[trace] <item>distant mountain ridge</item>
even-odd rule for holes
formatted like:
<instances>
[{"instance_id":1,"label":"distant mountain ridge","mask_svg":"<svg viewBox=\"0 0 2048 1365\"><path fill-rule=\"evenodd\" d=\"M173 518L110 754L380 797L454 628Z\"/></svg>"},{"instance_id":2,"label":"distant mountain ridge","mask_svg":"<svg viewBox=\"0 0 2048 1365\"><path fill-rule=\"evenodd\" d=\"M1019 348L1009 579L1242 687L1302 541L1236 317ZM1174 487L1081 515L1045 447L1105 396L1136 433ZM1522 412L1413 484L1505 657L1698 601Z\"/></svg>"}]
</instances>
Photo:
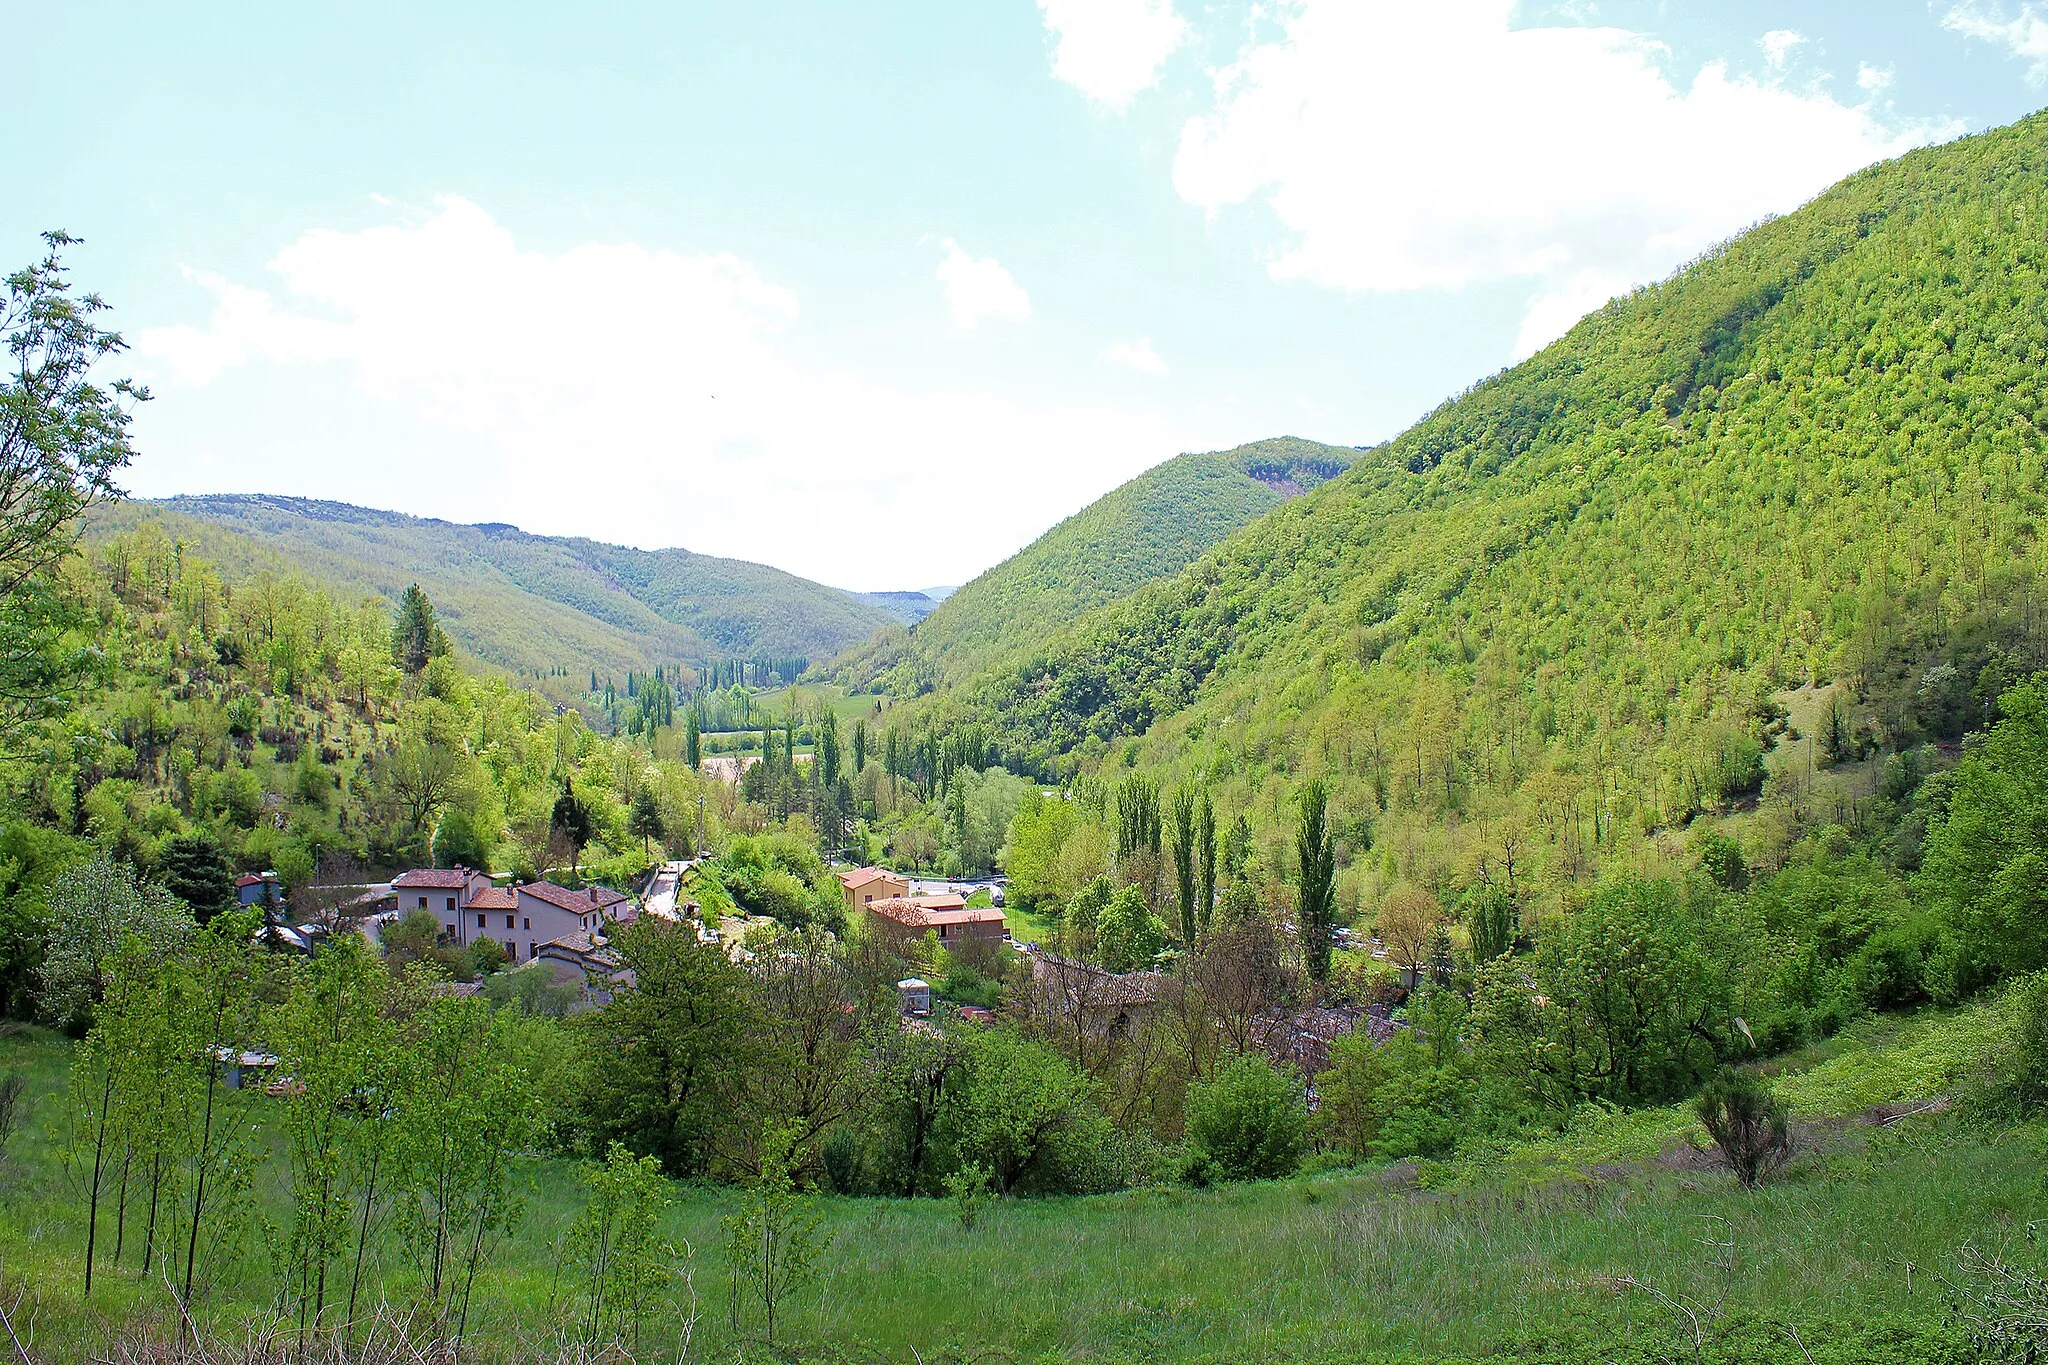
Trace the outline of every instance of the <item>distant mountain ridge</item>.
<instances>
[{"instance_id":1,"label":"distant mountain ridge","mask_svg":"<svg viewBox=\"0 0 2048 1365\"><path fill-rule=\"evenodd\" d=\"M642 550L585 539L533 535L507 523L462 524L328 501L256 493L136 500L97 509L88 524L88 540L154 520L232 574L295 572L339 589L394 599L416 580L433 600L449 633L482 660L514 670L619 673L672 662L693 663L734 656L824 659L904 618L860 596L759 564L676 549Z\"/></svg>"},{"instance_id":2,"label":"distant mountain ridge","mask_svg":"<svg viewBox=\"0 0 2048 1365\"><path fill-rule=\"evenodd\" d=\"M834 664L835 675L856 686L883 680L898 695L911 695L941 682L960 679L1013 654L1026 653L1057 628L1152 581L1173 575L1225 537L1280 505L1346 471L1360 453L1355 449L1281 436L1218 452L1182 454L1153 467L1056 525L1009 559L952 592L908 632L893 631L866 643Z\"/></svg>"}]
</instances>

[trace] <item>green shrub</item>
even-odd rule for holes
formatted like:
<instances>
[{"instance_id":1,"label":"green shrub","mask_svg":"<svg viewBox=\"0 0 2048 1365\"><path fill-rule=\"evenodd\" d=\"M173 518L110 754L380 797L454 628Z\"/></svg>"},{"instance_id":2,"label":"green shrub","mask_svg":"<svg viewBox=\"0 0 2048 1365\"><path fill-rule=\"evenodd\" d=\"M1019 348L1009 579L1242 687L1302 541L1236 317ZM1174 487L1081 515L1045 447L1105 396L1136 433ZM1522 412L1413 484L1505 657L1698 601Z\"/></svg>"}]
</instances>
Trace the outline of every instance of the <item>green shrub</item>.
<instances>
[{"instance_id":1,"label":"green shrub","mask_svg":"<svg viewBox=\"0 0 2048 1365\"><path fill-rule=\"evenodd\" d=\"M2015 982L1999 1003L1999 1023L1980 1075L1966 1091L1967 1105L1983 1117L2002 1122L2022 1122L2048 1111L2048 972L2040 972Z\"/></svg>"},{"instance_id":2,"label":"green shrub","mask_svg":"<svg viewBox=\"0 0 2048 1365\"><path fill-rule=\"evenodd\" d=\"M1754 1188L1766 1173L1782 1164L1792 1153L1792 1141L1787 1108L1761 1076L1736 1068L1724 1067L1706 1086L1695 1101L1695 1111L1722 1154L1724 1160L1745 1188Z\"/></svg>"},{"instance_id":3,"label":"green shrub","mask_svg":"<svg viewBox=\"0 0 2048 1365\"><path fill-rule=\"evenodd\" d=\"M1190 1086L1187 1104L1188 1146L1194 1159L1211 1165L1221 1180L1272 1179L1290 1174L1298 1167L1306 1140L1307 1116L1299 1077L1290 1069L1282 1072L1261 1056L1247 1055L1236 1058L1218 1070L1211 1080Z\"/></svg>"}]
</instances>

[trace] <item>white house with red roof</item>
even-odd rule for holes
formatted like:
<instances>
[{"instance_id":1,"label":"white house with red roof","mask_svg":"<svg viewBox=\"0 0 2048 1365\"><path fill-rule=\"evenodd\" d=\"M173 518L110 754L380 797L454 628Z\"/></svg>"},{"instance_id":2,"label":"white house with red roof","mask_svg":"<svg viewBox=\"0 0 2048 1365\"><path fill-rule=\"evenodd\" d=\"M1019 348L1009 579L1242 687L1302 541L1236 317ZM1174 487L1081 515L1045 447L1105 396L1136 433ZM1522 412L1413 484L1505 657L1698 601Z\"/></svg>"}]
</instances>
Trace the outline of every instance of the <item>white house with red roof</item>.
<instances>
[{"instance_id":1,"label":"white house with red roof","mask_svg":"<svg viewBox=\"0 0 2048 1365\"><path fill-rule=\"evenodd\" d=\"M399 917L423 911L432 914L441 924L443 931L458 942L467 942L464 932L465 914L476 895L493 887L489 876L481 872L458 867L447 869L414 869L394 878L391 884Z\"/></svg>"},{"instance_id":2,"label":"white house with red roof","mask_svg":"<svg viewBox=\"0 0 2048 1365\"><path fill-rule=\"evenodd\" d=\"M459 869L417 869L403 874L391 882L399 917L423 911L434 914L447 938L460 945L488 937L505 949L508 962L522 963L537 960L543 947L556 939L601 932L606 922L629 922L637 912L630 898L605 886L574 891L544 880L514 887L496 887L485 873Z\"/></svg>"}]
</instances>

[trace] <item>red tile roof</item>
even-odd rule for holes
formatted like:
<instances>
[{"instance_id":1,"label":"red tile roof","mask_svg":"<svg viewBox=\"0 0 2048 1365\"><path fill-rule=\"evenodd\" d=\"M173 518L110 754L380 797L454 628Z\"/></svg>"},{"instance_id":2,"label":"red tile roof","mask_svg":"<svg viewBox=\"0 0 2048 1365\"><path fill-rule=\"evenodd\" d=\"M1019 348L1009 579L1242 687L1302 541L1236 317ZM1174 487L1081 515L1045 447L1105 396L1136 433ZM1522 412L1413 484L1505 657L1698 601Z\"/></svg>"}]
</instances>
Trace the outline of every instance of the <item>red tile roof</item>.
<instances>
[{"instance_id":1,"label":"red tile roof","mask_svg":"<svg viewBox=\"0 0 2048 1365\"><path fill-rule=\"evenodd\" d=\"M517 909L517 897L515 892L508 888L489 887L480 891L470 900L468 908L476 910L511 911Z\"/></svg>"},{"instance_id":2,"label":"red tile roof","mask_svg":"<svg viewBox=\"0 0 2048 1365\"><path fill-rule=\"evenodd\" d=\"M235 884L238 889L263 883L265 879L257 874L243 874L237 878Z\"/></svg>"},{"instance_id":3,"label":"red tile roof","mask_svg":"<svg viewBox=\"0 0 2048 1365\"><path fill-rule=\"evenodd\" d=\"M467 869L455 868L451 869L416 869L408 871L393 879L391 885L396 888L441 889L460 889L467 885L472 874Z\"/></svg>"},{"instance_id":4,"label":"red tile roof","mask_svg":"<svg viewBox=\"0 0 2048 1365\"><path fill-rule=\"evenodd\" d=\"M881 868L869 866L838 874L840 880L847 889L852 890L876 880L886 878L898 881L908 880Z\"/></svg>"},{"instance_id":5,"label":"red tile roof","mask_svg":"<svg viewBox=\"0 0 2048 1365\"><path fill-rule=\"evenodd\" d=\"M864 908L896 923L909 927L920 927L988 922L1006 923L1003 911L990 908L967 909L963 898L957 895L927 897L892 897L868 903Z\"/></svg>"},{"instance_id":6,"label":"red tile roof","mask_svg":"<svg viewBox=\"0 0 2048 1365\"><path fill-rule=\"evenodd\" d=\"M522 885L517 890L558 908L579 914L597 910L604 910L628 901L629 897L609 888L598 887L583 891L573 890L545 881Z\"/></svg>"}]
</instances>

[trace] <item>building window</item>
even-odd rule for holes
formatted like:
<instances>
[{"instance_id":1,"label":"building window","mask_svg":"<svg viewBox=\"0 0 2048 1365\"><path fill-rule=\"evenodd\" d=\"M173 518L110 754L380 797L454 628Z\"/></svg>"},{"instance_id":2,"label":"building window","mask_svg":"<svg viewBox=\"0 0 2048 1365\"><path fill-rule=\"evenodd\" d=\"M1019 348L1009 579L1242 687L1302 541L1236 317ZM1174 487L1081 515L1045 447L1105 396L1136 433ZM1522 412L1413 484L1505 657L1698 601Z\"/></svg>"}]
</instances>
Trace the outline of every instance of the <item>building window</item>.
<instances>
[{"instance_id":1,"label":"building window","mask_svg":"<svg viewBox=\"0 0 2048 1365\"><path fill-rule=\"evenodd\" d=\"M421 894L418 899L418 908L425 911L428 907L428 898L425 894Z\"/></svg>"},{"instance_id":2,"label":"building window","mask_svg":"<svg viewBox=\"0 0 2048 1365\"><path fill-rule=\"evenodd\" d=\"M514 926L514 916L508 913L505 917L505 927L511 930Z\"/></svg>"},{"instance_id":3,"label":"building window","mask_svg":"<svg viewBox=\"0 0 2048 1365\"><path fill-rule=\"evenodd\" d=\"M530 917L525 917L523 921L523 929L530 931L531 929L531 921Z\"/></svg>"},{"instance_id":4,"label":"building window","mask_svg":"<svg viewBox=\"0 0 2048 1365\"><path fill-rule=\"evenodd\" d=\"M478 928L482 928L486 926L486 916L479 912L476 916L476 923Z\"/></svg>"},{"instance_id":5,"label":"building window","mask_svg":"<svg viewBox=\"0 0 2048 1365\"><path fill-rule=\"evenodd\" d=\"M449 912L453 913L456 909L456 899L453 895L446 898L446 907Z\"/></svg>"}]
</instances>

